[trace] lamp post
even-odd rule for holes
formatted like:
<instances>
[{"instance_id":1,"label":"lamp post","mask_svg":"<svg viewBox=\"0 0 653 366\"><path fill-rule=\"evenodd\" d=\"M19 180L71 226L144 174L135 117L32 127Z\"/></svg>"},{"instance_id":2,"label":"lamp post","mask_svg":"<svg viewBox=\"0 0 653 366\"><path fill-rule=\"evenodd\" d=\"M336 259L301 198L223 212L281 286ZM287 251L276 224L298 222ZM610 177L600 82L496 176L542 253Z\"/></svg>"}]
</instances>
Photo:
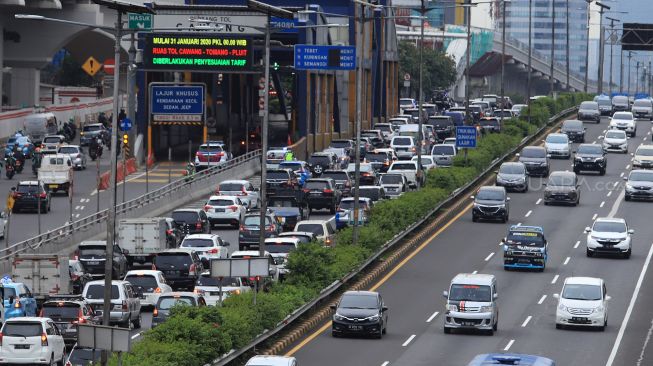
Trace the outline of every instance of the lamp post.
<instances>
[{"instance_id":1,"label":"lamp post","mask_svg":"<svg viewBox=\"0 0 653 366\"><path fill-rule=\"evenodd\" d=\"M502 50L501 73L501 108L505 110L505 62L506 62L505 58L506 34L506 0L502 1ZM503 116L503 110L501 114Z\"/></svg>"},{"instance_id":2,"label":"lamp post","mask_svg":"<svg viewBox=\"0 0 653 366\"><path fill-rule=\"evenodd\" d=\"M623 50L621 46L620 49L620 88L619 86L620 93L623 93Z\"/></svg>"},{"instance_id":3,"label":"lamp post","mask_svg":"<svg viewBox=\"0 0 653 366\"><path fill-rule=\"evenodd\" d=\"M628 76L627 87L627 94L630 95L631 87L631 69L632 71L631 65L631 61L633 52L632 51L628 51L628 57L627 55L628 61L628 68L627 72Z\"/></svg>"},{"instance_id":4,"label":"lamp post","mask_svg":"<svg viewBox=\"0 0 653 366\"><path fill-rule=\"evenodd\" d=\"M571 91L570 84L570 44L569 46L570 39L569 37L570 33L569 26L570 28L569 17L569 0L566 0L566 87L567 91Z\"/></svg>"},{"instance_id":5,"label":"lamp post","mask_svg":"<svg viewBox=\"0 0 653 366\"><path fill-rule=\"evenodd\" d=\"M471 10L471 0L465 0L465 18L467 29L467 47L466 58L465 81L465 104L466 118L468 123L472 121L471 117L470 108L470 65L471 43L471 16L470 18ZM467 151L465 148L465 154Z\"/></svg>"},{"instance_id":6,"label":"lamp post","mask_svg":"<svg viewBox=\"0 0 653 366\"><path fill-rule=\"evenodd\" d=\"M586 38L586 47L585 62L584 85L584 92L587 93L588 91L588 86L589 64L589 46L590 24L590 6L593 0L585 0L587 3L587 15Z\"/></svg>"},{"instance_id":7,"label":"lamp post","mask_svg":"<svg viewBox=\"0 0 653 366\"><path fill-rule=\"evenodd\" d=\"M614 27L614 23L617 22L621 22L618 19L610 17L606 17L606 19L610 21L610 62L609 83L609 87L610 95L612 95L613 89L613 51L614 39L613 37L615 28Z\"/></svg>"},{"instance_id":8,"label":"lamp post","mask_svg":"<svg viewBox=\"0 0 653 366\"><path fill-rule=\"evenodd\" d=\"M531 123L531 110L530 112L531 102L530 98L531 94L531 89L532 57L532 0L529 0L529 13L528 36L528 54L527 87L527 94L528 116L528 122Z\"/></svg>"},{"instance_id":9,"label":"lamp post","mask_svg":"<svg viewBox=\"0 0 653 366\"><path fill-rule=\"evenodd\" d=\"M596 5L600 8L599 12L600 16L599 26L600 30L599 47L599 54L598 77L598 86L597 93L602 95L603 89L603 79L604 69L603 65L604 61L604 36L603 19L603 15L606 9L608 10L612 8L600 2L596 1Z\"/></svg>"},{"instance_id":10,"label":"lamp post","mask_svg":"<svg viewBox=\"0 0 653 366\"><path fill-rule=\"evenodd\" d=\"M555 51L555 0L551 0L551 4L552 23L551 28L551 51L550 58L551 56L550 73L550 92L552 98L554 95L554 87L555 83L554 79Z\"/></svg>"}]
</instances>

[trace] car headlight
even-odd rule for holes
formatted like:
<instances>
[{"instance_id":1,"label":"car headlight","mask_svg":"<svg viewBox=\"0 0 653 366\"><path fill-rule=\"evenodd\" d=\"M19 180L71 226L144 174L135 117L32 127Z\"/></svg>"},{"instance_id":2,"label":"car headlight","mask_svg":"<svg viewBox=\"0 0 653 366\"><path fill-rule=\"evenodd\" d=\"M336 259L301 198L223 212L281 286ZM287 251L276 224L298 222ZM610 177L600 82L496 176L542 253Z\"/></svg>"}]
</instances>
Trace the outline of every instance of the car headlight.
<instances>
[{"instance_id":1,"label":"car headlight","mask_svg":"<svg viewBox=\"0 0 653 366\"><path fill-rule=\"evenodd\" d=\"M559 304L558 308L559 310L567 312L568 310L568 309L565 305L561 304Z\"/></svg>"},{"instance_id":2,"label":"car headlight","mask_svg":"<svg viewBox=\"0 0 653 366\"><path fill-rule=\"evenodd\" d=\"M342 316L336 313L335 315L334 313L334 320L339 321L344 321L345 319L346 318Z\"/></svg>"},{"instance_id":3,"label":"car headlight","mask_svg":"<svg viewBox=\"0 0 653 366\"><path fill-rule=\"evenodd\" d=\"M374 322L374 321L378 321L380 319L380 315L378 314L371 316L366 318L366 320Z\"/></svg>"},{"instance_id":4,"label":"car headlight","mask_svg":"<svg viewBox=\"0 0 653 366\"><path fill-rule=\"evenodd\" d=\"M639 159L634 159L633 161L633 165L634 164L638 165L642 163L641 162Z\"/></svg>"},{"instance_id":5,"label":"car headlight","mask_svg":"<svg viewBox=\"0 0 653 366\"><path fill-rule=\"evenodd\" d=\"M600 313L604 311L604 308L601 304L601 306L599 306L593 309L593 313Z\"/></svg>"},{"instance_id":6,"label":"car headlight","mask_svg":"<svg viewBox=\"0 0 653 366\"><path fill-rule=\"evenodd\" d=\"M481 306L480 308L480 312L491 312L493 310L492 306Z\"/></svg>"},{"instance_id":7,"label":"car headlight","mask_svg":"<svg viewBox=\"0 0 653 366\"><path fill-rule=\"evenodd\" d=\"M626 187L625 185L626 190L630 191L634 190L634 188L630 183L626 183Z\"/></svg>"},{"instance_id":8,"label":"car headlight","mask_svg":"<svg viewBox=\"0 0 653 366\"><path fill-rule=\"evenodd\" d=\"M457 305L453 304L448 304L446 307L447 310L450 311L454 311L454 312L458 311L458 309Z\"/></svg>"}]
</instances>

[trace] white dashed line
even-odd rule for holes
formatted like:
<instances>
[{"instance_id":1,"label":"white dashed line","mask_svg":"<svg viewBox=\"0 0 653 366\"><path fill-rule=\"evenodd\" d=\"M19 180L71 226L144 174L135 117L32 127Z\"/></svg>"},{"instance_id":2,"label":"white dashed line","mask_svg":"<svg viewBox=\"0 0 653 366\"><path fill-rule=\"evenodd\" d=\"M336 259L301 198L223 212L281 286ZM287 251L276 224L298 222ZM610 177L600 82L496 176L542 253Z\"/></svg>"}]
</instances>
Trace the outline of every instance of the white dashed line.
<instances>
[{"instance_id":1,"label":"white dashed line","mask_svg":"<svg viewBox=\"0 0 653 366\"><path fill-rule=\"evenodd\" d=\"M79 210L80 206L77 206L76 205L75 210Z\"/></svg>"},{"instance_id":2,"label":"white dashed line","mask_svg":"<svg viewBox=\"0 0 653 366\"><path fill-rule=\"evenodd\" d=\"M556 274L551 282L551 284L555 284L557 281L559 277L559 276L560 275Z\"/></svg>"},{"instance_id":3,"label":"white dashed line","mask_svg":"<svg viewBox=\"0 0 653 366\"><path fill-rule=\"evenodd\" d=\"M80 216L80 214L74 214L75 219L76 218L79 218Z\"/></svg>"},{"instance_id":4,"label":"white dashed line","mask_svg":"<svg viewBox=\"0 0 653 366\"><path fill-rule=\"evenodd\" d=\"M597 215L599 214L595 213L592 218L592 220L594 220L599 216Z\"/></svg>"},{"instance_id":5,"label":"white dashed line","mask_svg":"<svg viewBox=\"0 0 653 366\"><path fill-rule=\"evenodd\" d=\"M630 164L628 164L625 169L630 169Z\"/></svg>"},{"instance_id":6,"label":"white dashed line","mask_svg":"<svg viewBox=\"0 0 653 366\"><path fill-rule=\"evenodd\" d=\"M542 295L542 296L538 302L539 306L540 305L544 302L547 297L547 295Z\"/></svg>"},{"instance_id":7,"label":"white dashed line","mask_svg":"<svg viewBox=\"0 0 653 366\"><path fill-rule=\"evenodd\" d=\"M600 208L604 207L605 203L605 201L602 201L600 205Z\"/></svg>"},{"instance_id":8,"label":"white dashed line","mask_svg":"<svg viewBox=\"0 0 653 366\"><path fill-rule=\"evenodd\" d=\"M485 261L488 261L494 256L495 252L493 252L489 254L485 259Z\"/></svg>"},{"instance_id":9,"label":"white dashed line","mask_svg":"<svg viewBox=\"0 0 653 366\"><path fill-rule=\"evenodd\" d=\"M429 323L440 313L436 311L437 312L435 312L425 321L428 323Z\"/></svg>"},{"instance_id":10,"label":"white dashed line","mask_svg":"<svg viewBox=\"0 0 653 366\"><path fill-rule=\"evenodd\" d=\"M381 366L385 366L389 365L389 361L385 361L385 362L381 364Z\"/></svg>"},{"instance_id":11,"label":"white dashed line","mask_svg":"<svg viewBox=\"0 0 653 366\"><path fill-rule=\"evenodd\" d=\"M596 140L595 139L592 143L592 144L596 144Z\"/></svg>"},{"instance_id":12,"label":"white dashed line","mask_svg":"<svg viewBox=\"0 0 653 366\"><path fill-rule=\"evenodd\" d=\"M606 133L607 130L603 130L602 133Z\"/></svg>"},{"instance_id":13,"label":"white dashed line","mask_svg":"<svg viewBox=\"0 0 653 366\"><path fill-rule=\"evenodd\" d=\"M529 322L532 318L533 317L529 315L522 324L521 327L526 327Z\"/></svg>"},{"instance_id":14,"label":"white dashed line","mask_svg":"<svg viewBox=\"0 0 653 366\"><path fill-rule=\"evenodd\" d=\"M529 217L532 213L532 210L529 210L525 215L525 217Z\"/></svg>"},{"instance_id":15,"label":"white dashed line","mask_svg":"<svg viewBox=\"0 0 653 366\"><path fill-rule=\"evenodd\" d=\"M506 346L505 346L503 350L506 351L508 351L514 343L516 341L513 339L511 339Z\"/></svg>"},{"instance_id":16,"label":"white dashed line","mask_svg":"<svg viewBox=\"0 0 653 366\"><path fill-rule=\"evenodd\" d=\"M476 274L479 272L476 270L472 272L472 274Z\"/></svg>"},{"instance_id":17,"label":"white dashed line","mask_svg":"<svg viewBox=\"0 0 653 366\"><path fill-rule=\"evenodd\" d=\"M83 197L81 200L80 198L80 203L84 203L85 201L85 200Z\"/></svg>"},{"instance_id":18,"label":"white dashed line","mask_svg":"<svg viewBox=\"0 0 653 366\"><path fill-rule=\"evenodd\" d=\"M623 177L625 173L623 171L620 175L620 177Z\"/></svg>"},{"instance_id":19,"label":"white dashed line","mask_svg":"<svg viewBox=\"0 0 653 366\"><path fill-rule=\"evenodd\" d=\"M413 334L414 335L412 335L402 344L402 348L403 347L409 346L407 345L417 336Z\"/></svg>"},{"instance_id":20,"label":"white dashed line","mask_svg":"<svg viewBox=\"0 0 653 366\"><path fill-rule=\"evenodd\" d=\"M570 257L568 257L564 260L563 265L567 265L569 263L570 259Z\"/></svg>"},{"instance_id":21,"label":"white dashed line","mask_svg":"<svg viewBox=\"0 0 653 366\"><path fill-rule=\"evenodd\" d=\"M574 249L578 248L580 244L580 241L577 241L574 246Z\"/></svg>"},{"instance_id":22,"label":"white dashed line","mask_svg":"<svg viewBox=\"0 0 653 366\"><path fill-rule=\"evenodd\" d=\"M607 197L610 197L612 195L612 191L610 191L607 193Z\"/></svg>"},{"instance_id":23,"label":"white dashed line","mask_svg":"<svg viewBox=\"0 0 653 366\"><path fill-rule=\"evenodd\" d=\"M523 224L520 222L516 224L516 226L520 226Z\"/></svg>"},{"instance_id":24,"label":"white dashed line","mask_svg":"<svg viewBox=\"0 0 653 366\"><path fill-rule=\"evenodd\" d=\"M131 337L132 340L140 336L141 334L140 332L132 336Z\"/></svg>"},{"instance_id":25,"label":"white dashed line","mask_svg":"<svg viewBox=\"0 0 653 366\"><path fill-rule=\"evenodd\" d=\"M542 199L541 198L537 200L536 205L539 205L541 203Z\"/></svg>"},{"instance_id":26,"label":"white dashed line","mask_svg":"<svg viewBox=\"0 0 653 366\"><path fill-rule=\"evenodd\" d=\"M85 208L85 206L80 206L79 210L84 210Z\"/></svg>"}]
</instances>

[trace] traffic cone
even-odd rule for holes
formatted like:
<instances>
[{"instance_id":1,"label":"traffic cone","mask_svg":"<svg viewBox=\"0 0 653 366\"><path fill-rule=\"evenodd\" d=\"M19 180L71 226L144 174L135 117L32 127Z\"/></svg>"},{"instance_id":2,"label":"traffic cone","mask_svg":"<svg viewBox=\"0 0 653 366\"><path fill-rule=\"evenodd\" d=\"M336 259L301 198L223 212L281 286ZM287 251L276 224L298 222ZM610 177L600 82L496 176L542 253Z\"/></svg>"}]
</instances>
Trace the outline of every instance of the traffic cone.
<instances>
[{"instance_id":1,"label":"traffic cone","mask_svg":"<svg viewBox=\"0 0 653 366\"><path fill-rule=\"evenodd\" d=\"M287 138L287 146L291 146L292 144L292 140L290 134L289 134Z\"/></svg>"}]
</instances>

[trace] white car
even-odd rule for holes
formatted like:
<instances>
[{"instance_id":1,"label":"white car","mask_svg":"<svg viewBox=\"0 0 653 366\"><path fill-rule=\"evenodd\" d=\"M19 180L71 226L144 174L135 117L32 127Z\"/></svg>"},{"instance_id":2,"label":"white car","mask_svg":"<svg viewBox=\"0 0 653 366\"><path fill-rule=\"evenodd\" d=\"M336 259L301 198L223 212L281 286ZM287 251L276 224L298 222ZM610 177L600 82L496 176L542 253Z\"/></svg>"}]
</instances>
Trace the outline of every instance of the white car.
<instances>
[{"instance_id":1,"label":"white car","mask_svg":"<svg viewBox=\"0 0 653 366\"><path fill-rule=\"evenodd\" d=\"M222 224L227 224L237 228L244 219L247 209L246 204L241 201L239 197L233 196L211 196L204 206L204 211L205 211L211 226Z\"/></svg>"},{"instance_id":2,"label":"white car","mask_svg":"<svg viewBox=\"0 0 653 366\"><path fill-rule=\"evenodd\" d=\"M634 234L634 230L628 228L626 221L620 218L599 218L595 220L592 228L586 227L585 231L587 234L587 246L586 253L589 258L597 254L614 254L623 256L625 258L630 258L632 251L632 234Z\"/></svg>"},{"instance_id":3,"label":"white car","mask_svg":"<svg viewBox=\"0 0 653 366\"><path fill-rule=\"evenodd\" d=\"M71 160L73 168L83 170L81 169L86 169L87 163L87 158L81 147L77 145L64 145L58 148L58 154L65 154L69 156Z\"/></svg>"},{"instance_id":4,"label":"white car","mask_svg":"<svg viewBox=\"0 0 653 366\"><path fill-rule=\"evenodd\" d=\"M208 306L209 305L220 305L220 302L232 296L238 295L253 290L239 277L223 277L221 280L215 277L211 277L210 272L205 270L197 280L195 287L195 291L202 294Z\"/></svg>"},{"instance_id":5,"label":"white car","mask_svg":"<svg viewBox=\"0 0 653 366\"><path fill-rule=\"evenodd\" d=\"M567 135L562 133L552 133L548 135L544 141L544 144L548 154L553 158L559 157L567 159L571 157L570 141Z\"/></svg>"},{"instance_id":6,"label":"white car","mask_svg":"<svg viewBox=\"0 0 653 366\"><path fill-rule=\"evenodd\" d=\"M254 356L246 362L246 366L298 366L297 361L294 357L280 356Z\"/></svg>"},{"instance_id":7,"label":"white car","mask_svg":"<svg viewBox=\"0 0 653 366\"><path fill-rule=\"evenodd\" d=\"M436 168L437 165L436 165L435 161L432 156L426 155L422 155L421 158L422 165L424 170L428 171L429 170ZM419 157L415 156L410 160L417 162Z\"/></svg>"},{"instance_id":8,"label":"white car","mask_svg":"<svg viewBox=\"0 0 653 366\"><path fill-rule=\"evenodd\" d=\"M603 150L607 152L614 151L618 152L627 153L628 151L628 138L625 131L615 130L608 130L603 138L602 146Z\"/></svg>"},{"instance_id":9,"label":"white car","mask_svg":"<svg viewBox=\"0 0 653 366\"><path fill-rule=\"evenodd\" d=\"M418 166L416 161L398 161L393 163L388 170L387 173L395 173L404 175L408 182L410 188L416 188L423 183L423 173L421 178L418 178Z\"/></svg>"},{"instance_id":10,"label":"white car","mask_svg":"<svg viewBox=\"0 0 653 366\"><path fill-rule=\"evenodd\" d=\"M629 136L633 137L636 136L637 127L635 119L632 112L617 112L613 114L613 115L609 125L611 129L618 129L626 132Z\"/></svg>"},{"instance_id":11,"label":"white car","mask_svg":"<svg viewBox=\"0 0 653 366\"><path fill-rule=\"evenodd\" d=\"M381 175L379 183L384 190L387 197L394 198L398 197L409 189L409 185L407 179L403 174L395 173L387 173Z\"/></svg>"},{"instance_id":12,"label":"white car","mask_svg":"<svg viewBox=\"0 0 653 366\"><path fill-rule=\"evenodd\" d=\"M612 298L607 293L606 287L604 282L601 278L583 277L569 277L565 279L561 293L552 295L558 300L558 305L556 309L556 328L561 329L567 326L590 327L595 327L602 331L604 330L608 320L608 301Z\"/></svg>"},{"instance_id":13,"label":"white car","mask_svg":"<svg viewBox=\"0 0 653 366\"><path fill-rule=\"evenodd\" d=\"M65 346L63 337L53 321L49 318L35 317L19 317L6 320L0 331L2 335L0 346L0 363L5 364L27 364L32 365L37 364L52 365L57 364L62 366L65 362Z\"/></svg>"},{"instance_id":14,"label":"white car","mask_svg":"<svg viewBox=\"0 0 653 366\"><path fill-rule=\"evenodd\" d=\"M448 137L450 138L445 138L442 142L443 145L451 145L456 146L456 144L457 142L455 137Z\"/></svg>"},{"instance_id":15,"label":"white car","mask_svg":"<svg viewBox=\"0 0 653 366\"><path fill-rule=\"evenodd\" d=\"M168 293L173 291L171 287L166 283L162 272L157 270L131 270L126 273L124 280L130 283L133 288L140 289L142 293L140 297L141 306L155 306L160 295L164 293Z\"/></svg>"},{"instance_id":16,"label":"white car","mask_svg":"<svg viewBox=\"0 0 653 366\"><path fill-rule=\"evenodd\" d=\"M448 167L453 165L453 160L457 154L457 150L455 145L445 144L439 144L432 147L431 153L438 167Z\"/></svg>"},{"instance_id":17,"label":"white car","mask_svg":"<svg viewBox=\"0 0 653 366\"><path fill-rule=\"evenodd\" d=\"M277 237L275 238L269 238L265 239L265 244L266 250L270 253L279 272L280 277L283 277L289 273L289 271L286 267L286 262L289 254L293 251L297 249L301 242L300 239L291 237Z\"/></svg>"},{"instance_id":18,"label":"white car","mask_svg":"<svg viewBox=\"0 0 653 366\"><path fill-rule=\"evenodd\" d=\"M228 180L220 183L216 190L215 195L230 196L236 196L246 205L249 210L259 208L261 203L259 189L254 187L250 181L246 180Z\"/></svg>"},{"instance_id":19,"label":"white car","mask_svg":"<svg viewBox=\"0 0 653 366\"><path fill-rule=\"evenodd\" d=\"M653 120L653 104L651 100L647 99L639 99L634 101L631 110L635 118L645 119L649 120Z\"/></svg>"},{"instance_id":20,"label":"white car","mask_svg":"<svg viewBox=\"0 0 653 366\"><path fill-rule=\"evenodd\" d=\"M282 150L268 150L267 154L266 165L266 169L277 169L279 165L284 160L287 150L285 149Z\"/></svg>"},{"instance_id":21,"label":"white car","mask_svg":"<svg viewBox=\"0 0 653 366\"><path fill-rule=\"evenodd\" d=\"M185 236L180 246L180 248L192 249L196 251L201 260L210 262L211 259L221 259L228 258L229 254L229 249L230 243L223 241L219 235L215 234L193 234Z\"/></svg>"},{"instance_id":22,"label":"white car","mask_svg":"<svg viewBox=\"0 0 653 366\"><path fill-rule=\"evenodd\" d=\"M197 168L205 168L213 166L224 165L231 159L231 154L226 150L224 141L208 141L208 142L200 145L198 150L196 153L194 163Z\"/></svg>"},{"instance_id":23,"label":"white car","mask_svg":"<svg viewBox=\"0 0 653 366\"><path fill-rule=\"evenodd\" d=\"M526 104L515 104L511 109L512 112L515 117L519 117L522 111L528 108L528 105Z\"/></svg>"},{"instance_id":24,"label":"white car","mask_svg":"<svg viewBox=\"0 0 653 366\"><path fill-rule=\"evenodd\" d=\"M653 145L640 145L637 149L633 156L633 168L644 169L653 168Z\"/></svg>"},{"instance_id":25,"label":"white car","mask_svg":"<svg viewBox=\"0 0 653 366\"><path fill-rule=\"evenodd\" d=\"M410 160L416 153L416 144L414 138L410 136L394 136L391 141L390 146L394 150L396 154L399 159Z\"/></svg>"}]
</instances>

